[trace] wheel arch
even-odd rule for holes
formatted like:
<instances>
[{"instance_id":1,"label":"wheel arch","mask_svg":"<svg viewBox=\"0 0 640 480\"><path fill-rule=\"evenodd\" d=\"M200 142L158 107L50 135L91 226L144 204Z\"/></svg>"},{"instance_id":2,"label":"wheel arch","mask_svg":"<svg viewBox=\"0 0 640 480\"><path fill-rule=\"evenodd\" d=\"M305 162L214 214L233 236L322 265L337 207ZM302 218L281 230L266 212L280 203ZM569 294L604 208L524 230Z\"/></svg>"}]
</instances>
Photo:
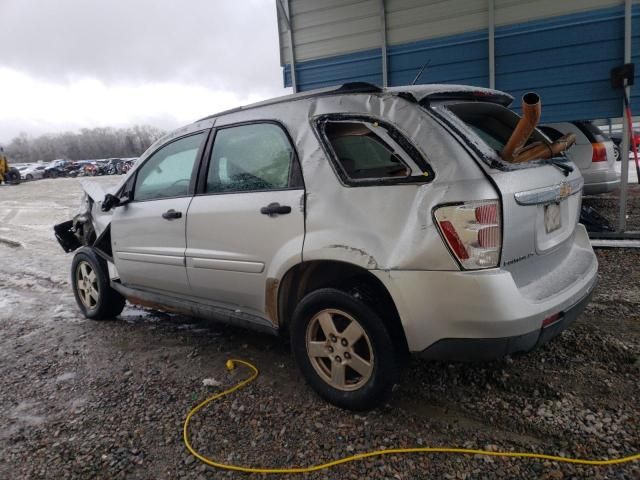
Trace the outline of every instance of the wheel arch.
<instances>
[{"instance_id":1,"label":"wheel arch","mask_svg":"<svg viewBox=\"0 0 640 480\"><path fill-rule=\"evenodd\" d=\"M289 325L296 307L305 295L315 290L330 287L345 291L364 298L369 303L374 303L376 307L383 310L381 317L388 329L394 343L400 352L408 353L408 344L399 314L392 296L380 279L363 267L346 262L331 260L313 260L296 264L287 271L280 281L271 278L267 285L267 304L273 318L277 318L279 329L284 333L288 332Z\"/></svg>"}]
</instances>

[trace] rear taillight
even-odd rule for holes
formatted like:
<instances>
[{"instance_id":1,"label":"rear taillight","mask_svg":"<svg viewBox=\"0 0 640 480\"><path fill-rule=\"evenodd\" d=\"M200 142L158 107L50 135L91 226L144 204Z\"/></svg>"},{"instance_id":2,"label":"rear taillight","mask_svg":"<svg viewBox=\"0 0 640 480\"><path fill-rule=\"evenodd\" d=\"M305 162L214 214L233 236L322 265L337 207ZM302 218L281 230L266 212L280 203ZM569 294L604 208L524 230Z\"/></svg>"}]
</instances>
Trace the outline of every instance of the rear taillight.
<instances>
[{"instance_id":1,"label":"rear taillight","mask_svg":"<svg viewBox=\"0 0 640 480\"><path fill-rule=\"evenodd\" d=\"M435 219L442 236L449 248L463 268L468 270L475 269L490 268L498 266L500 256L502 235L501 227L500 204L496 199L489 201L476 201L438 207L433 211Z\"/></svg>"},{"instance_id":2,"label":"rear taillight","mask_svg":"<svg viewBox=\"0 0 640 480\"><path fill-rule=\"evenodd\" d=\"M606 145L603 143L592 143L592 148L593 152L592 157L592 162L600 162L607 161L607 156Z\"/></svg>"}]
</instances>

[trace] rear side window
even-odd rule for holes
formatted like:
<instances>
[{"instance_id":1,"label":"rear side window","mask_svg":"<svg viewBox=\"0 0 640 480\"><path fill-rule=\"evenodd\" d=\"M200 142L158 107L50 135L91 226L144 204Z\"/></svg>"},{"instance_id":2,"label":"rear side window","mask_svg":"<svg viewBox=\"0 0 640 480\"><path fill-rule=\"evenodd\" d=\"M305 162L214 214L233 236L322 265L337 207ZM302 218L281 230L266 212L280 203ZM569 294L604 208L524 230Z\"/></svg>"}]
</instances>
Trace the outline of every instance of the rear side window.
<instances>
[{"instance_id":1,"label":"rear side window","mask_svg":"<svg viewBox=\"0 0 640 480\"><path fill-rule=\"evenodd\" d=\"M337 172L344 182L352 186L375 184L429 181L433 179L433 172L417 149L401 134L392 126L369 118L334 116L320 118L316 124ZM424 173L421 175L412 175L411 163L416 166Z\"/></svg>"},{"instance_id":2,"label":"rear side window","mask_svg":"<svg viewBox=\"0 0 640 480\"><path fill-rule=\"evenodd\" d=\"M405 177L410 174L410 170L393 147L376 132L374 125L360 122L329 122L325 127L325 133L336 155L337 161L349 178L354 180L380 178Z\"/></svg>"},{"instance_id":3,"label":"rear side window","mask_svg":"<svg viewBox=\"0 0 640 480\"><path fill-rule=\"evenodd\" d=\"M259 123L224 128L217 131L215 138L207 177L206 192L211 193L272 190L289 188L294 157L294 151L284 131L277 125L270 123Z\"/></svg>"}]
</instances>

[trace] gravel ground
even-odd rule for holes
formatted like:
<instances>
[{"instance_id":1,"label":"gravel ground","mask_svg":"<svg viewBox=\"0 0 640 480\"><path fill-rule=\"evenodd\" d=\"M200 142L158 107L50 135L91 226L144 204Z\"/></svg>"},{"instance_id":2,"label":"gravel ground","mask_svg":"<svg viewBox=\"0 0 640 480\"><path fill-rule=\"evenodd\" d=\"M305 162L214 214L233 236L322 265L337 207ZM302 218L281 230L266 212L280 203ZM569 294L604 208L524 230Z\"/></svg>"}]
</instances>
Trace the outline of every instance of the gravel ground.
<instances>
[{"instance_id":1,"label":"gravel ground","mask_svg":"<svg viewBox=\"0 0 640 480\"><path fill-rule=\"evenodd\" d=\"M601 195L587 196L583 197L583 205L592 207L610 223L617 230L619 218L619 210L620 206L619 191L615 191ZM640 231L640 185L636 184L629 184L628 191L627 207L626 209L627 231Z\"/></svg>"},{"instance_id":2,"label":"gravel ground","mask_svg":"<svg viewBox=\"0 0 640 480\"><path fill-rule=\"evenodd\" d=\"M82 319L75 305L67 275L71 259L56 246L50 226L68 217L78 203L80 188L76 179L54 179L0 189L0 425L0 478L64 478L205 479L251 476L210 469L187 454L181 438L182 420L192 405L245 376L243 369L227 372L224 365L229 356L253 361L262 374L251 386L205 409L192 421L192 442L199 451L220 461L259 466L304 466L375 448L415 446L453 446L502 450L523 450L584 457L607 458L640 452L640 250L599 250L600 280L594 299L573 327L546 347L528 355L475 365L411 362L387 406L365 414L348 413L322 402L304 385L295 368L287 346L278 339L129 306L116 320L99 322ZM430 478L460 479L507 478L640 478L640 462L614 467L583 467L539 461L441 455L408 455L373 459L303 476L312 479L345 478L405 479ZM221 386L203 386L203 379L210 379Z\"/></svg>"}]
</instances>

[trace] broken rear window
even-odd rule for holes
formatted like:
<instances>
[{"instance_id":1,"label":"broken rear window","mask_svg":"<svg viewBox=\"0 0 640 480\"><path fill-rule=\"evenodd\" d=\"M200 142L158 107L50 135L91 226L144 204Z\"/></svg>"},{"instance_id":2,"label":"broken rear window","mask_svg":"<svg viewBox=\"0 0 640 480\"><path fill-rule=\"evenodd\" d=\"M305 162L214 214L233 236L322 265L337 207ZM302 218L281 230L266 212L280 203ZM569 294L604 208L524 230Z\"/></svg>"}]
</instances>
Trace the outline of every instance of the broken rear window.
<instances>
[{"instance_id":1,"label":"broken rear window","mask_svg":"<svg viewBox=\"0 0 640 480\"><path fill-rule=\"evenodd\" d=\"M461 102L448 104L440 111L447 111L451 113L460 121L475 135L464 134L468 139L483 152L483 158L493 167L504 164L499 155L510 137L520 118L516 113L503 106L487 102ZM540 141L546 141L544 136L537 128L529 138L525 145ZM525 165L518 165L519 168L525 168ZM508 164L509 169L514 165ZM534 166L530 162L528 166Z\"/></svg>"}]
</instances>

